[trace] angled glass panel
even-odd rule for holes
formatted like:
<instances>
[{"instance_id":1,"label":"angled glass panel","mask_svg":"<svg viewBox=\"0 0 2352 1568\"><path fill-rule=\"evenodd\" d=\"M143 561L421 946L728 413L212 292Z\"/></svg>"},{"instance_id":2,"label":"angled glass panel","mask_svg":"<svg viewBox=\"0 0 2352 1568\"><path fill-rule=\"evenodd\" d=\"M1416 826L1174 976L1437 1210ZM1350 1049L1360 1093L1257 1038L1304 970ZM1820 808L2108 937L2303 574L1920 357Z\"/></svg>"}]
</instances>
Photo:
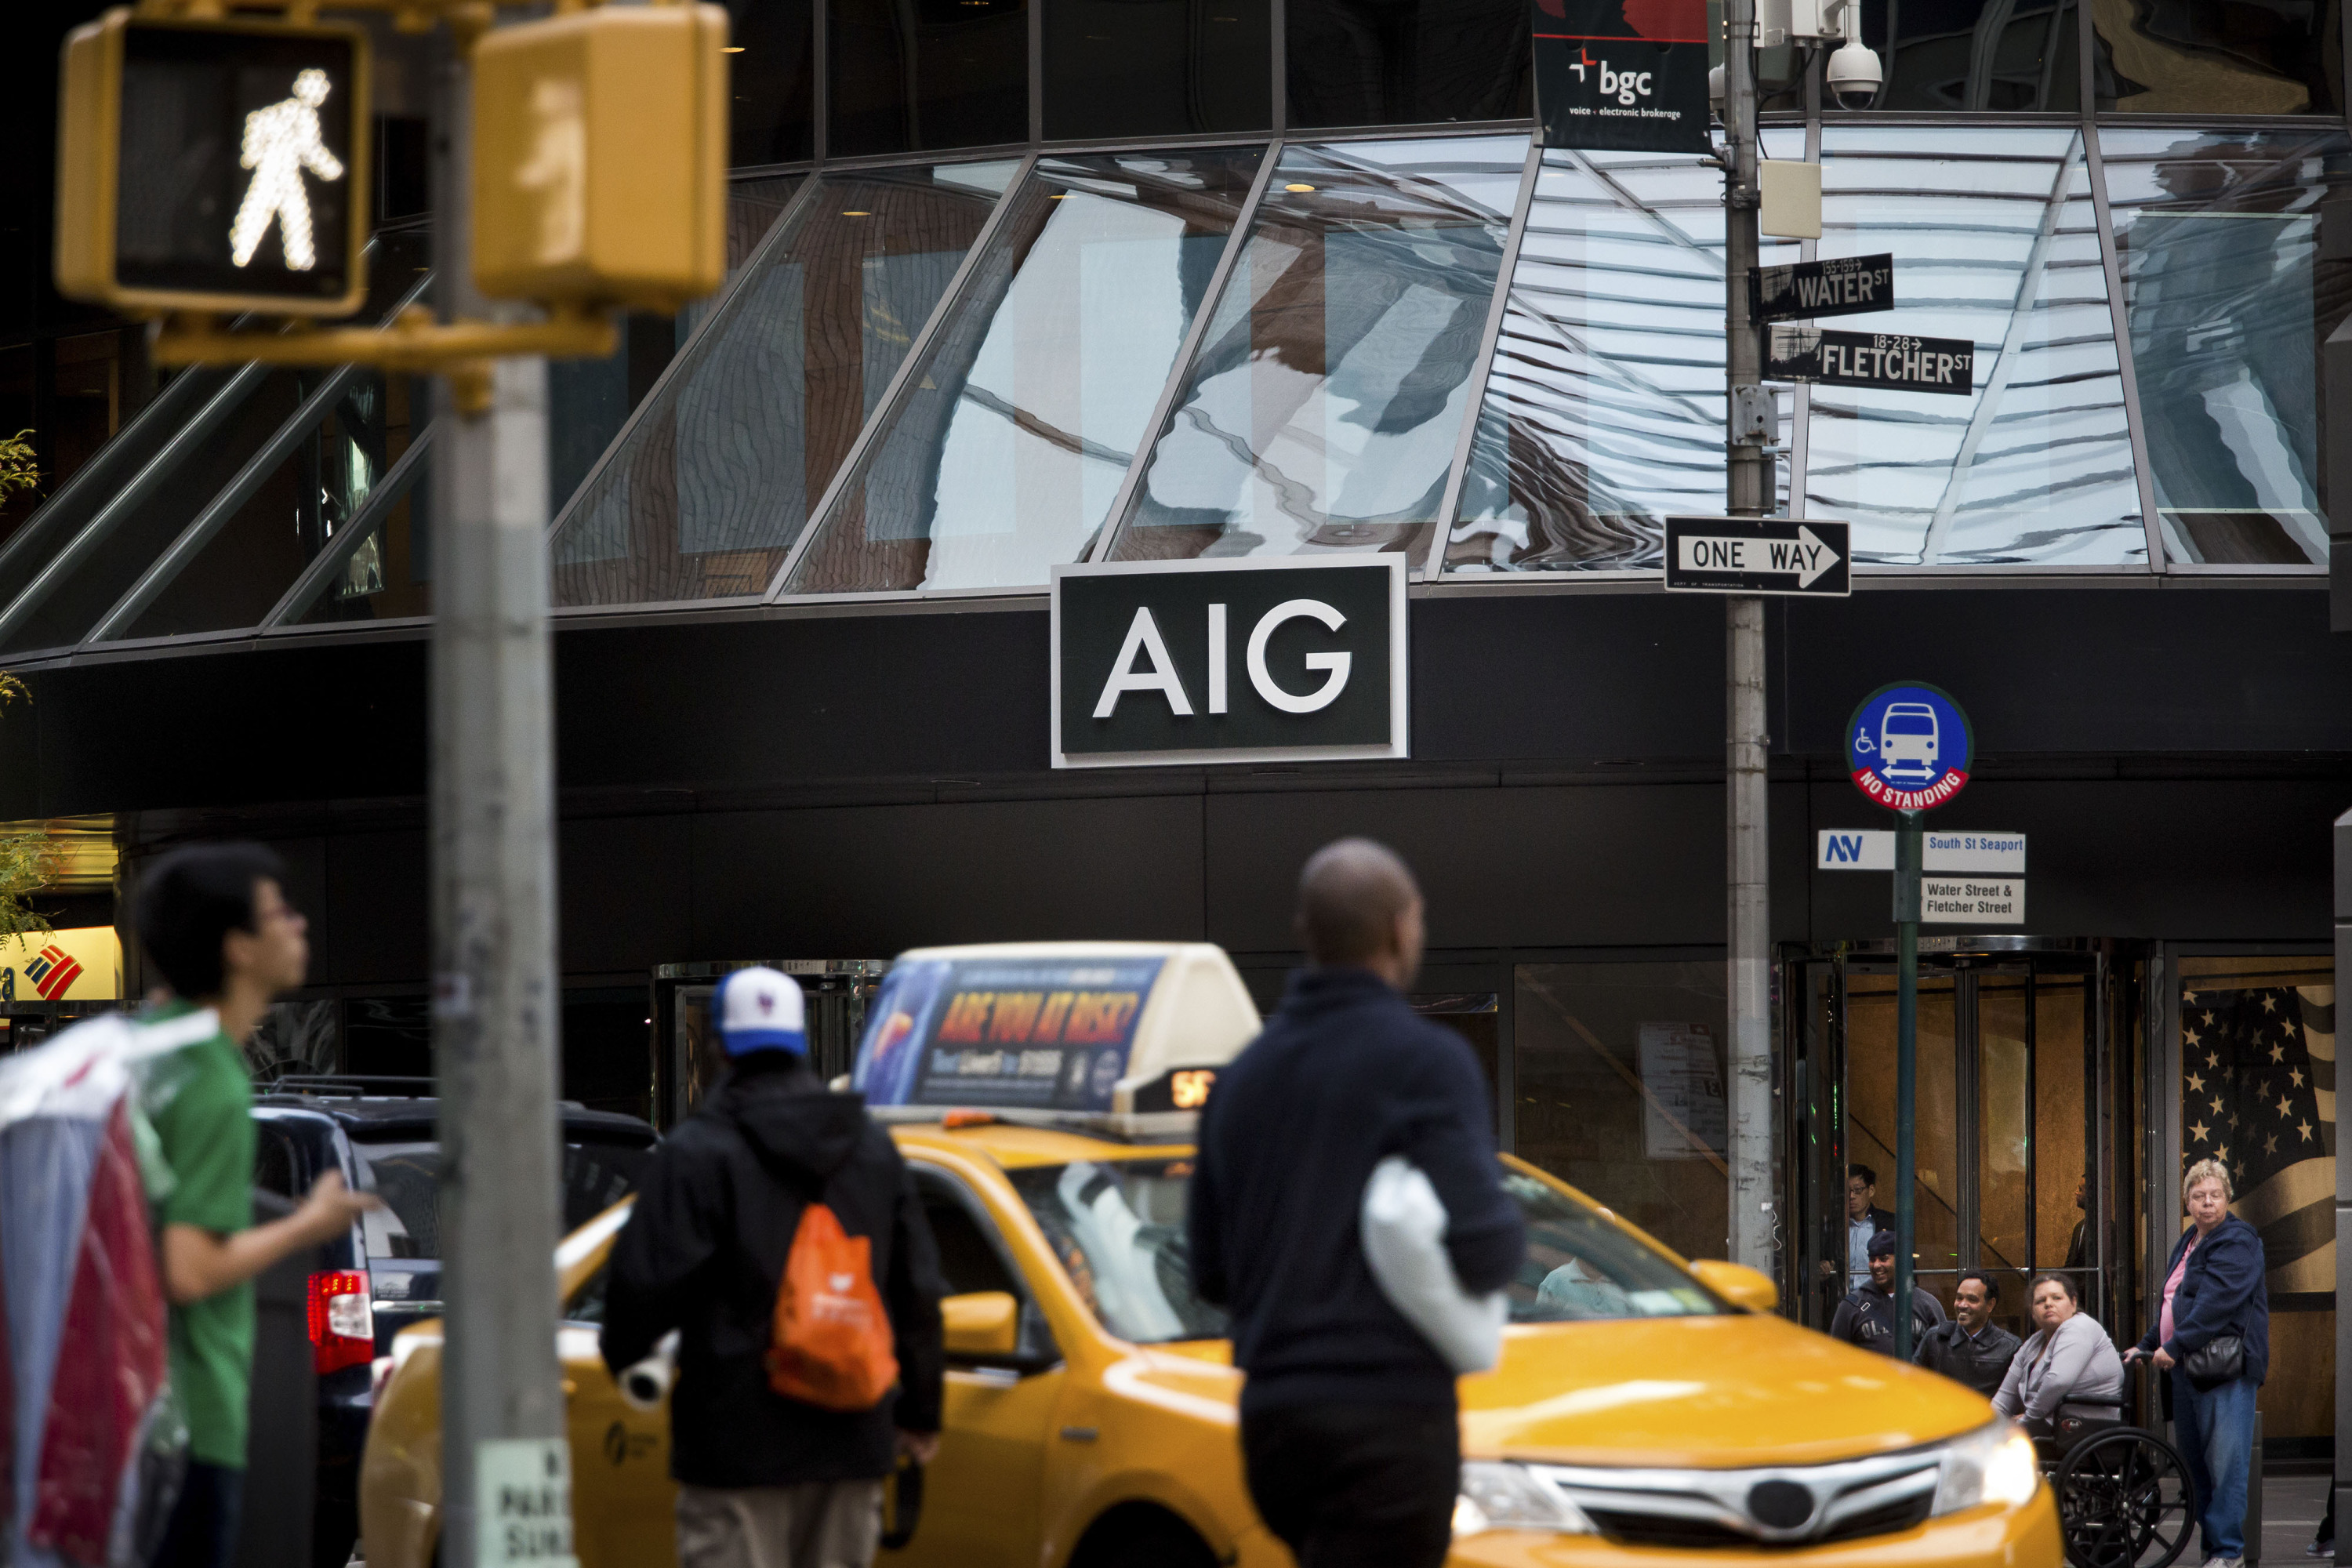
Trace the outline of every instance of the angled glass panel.
<instances>
[{"instance_id":1,"label":"angled glass panel","mask_svg":"<svg viewBox=\"0 0 2352 1568\"><path fill-rule=\"evenodd\" d=\"M1286 147L1149 466L1116 550L1120 560L1417 549L1433 525L1459 433L1528 142L1523 135Z\"/></svg>"},{"instance_id":2,"label":"angled glass panel","mask_svg":"<svg viewBox=\"0 0 2352 1568\"><path fill-rule=\"evenodd\" d=\"M1244 203L1265 150L1251 147L1044 158L1022 190L905 397L796 570L789 592L813 593L1044 584L1053 565L1076 560L1111 507Z\"/></svg>"},{"instance_id":3,"label":"angled glass panel","mask_svg":"<svg viewBox=\"0 0 2352 1568\"><path fill-rule=\"evenodd\" d=\"M1816 385L1811 389L1807 515L1851 521L1856 560L1893 563L2117 565L2146 561L2147 552L2094 208L2079 137L2072 129L1977 128L1959 140L1948 130L1859 123L1824 127L1822 257L1894 253L1896 310L1813 323L1834 330L1967 340L1974 344L1974 391L1967 396Z\"/></svg>"},{"instance_id":4,"label":"angled glass panel","mask_svg":"<svg viewBox=\"0 0 2352 1568\"><path fill-rule=\"evenodd\" d=\"M572 605L701 599L762 593L1019 165L1013 160L877 171L830 177L686 351L683 362L558 524L552 540L554 603Z\"/></svg>"},{"instance_id":5,"label":"angled glass panel","mask_svg":"<svg viewBox=\"0 0 2352 1568\"><path fill-rule=\"evenodd\" d=\"M74 540L88 538L79 564L42 585L42 595L4 638L10 651L70 646L82 641L194 523L205 522L201 548L122 636L141 637L240 628L257 625L323 544L329 521L349 495L335 487L354 471L342 458L353 440L380 453L393 413L383 380L372 372L280 369L241 379L241 372L201 383L192 406L174 415L170 437L200 426L175 466L141 498L130 468L87 511L46 541L26 587ZM370 246L368 300L356 321L381 321L426 278L429 234L418 227L381 232ZM295 427L307 401L332 383L341 389Z\"/></svg>"},{"instance_id":6,"label":"angled glass panel","mask_svg":"<svg viewBox=\"0 0 2352 1568\"><path fill-rule=\"evenodd\" d=\"M2339 129L2225 132L2125 129L2102 131L2101 139L2157 507L2169 558L2188 563L2298 564L2326 562L2328 499L2320 438L2324 405L2321 347L2352 309L2352 263L2319 255L2318 206L2330 192L2352 182L2352 144Z\"/></svg>"},{"instance_id":7,"label":"angled glass panel","mask_svg":"<svg viewBox=\"0 0 2352 1568\"><path fill-rule=\"evenodd\" d=\"M1658 568L1665 516L1720 513L1725 503L1725 268L1721 172L1687 157L1547 151L1521 244L1445 559L1451 573ZM1768 132L1768 155L1802 158L1801 132ZM1797 259L1795 243L1768 240L1761 257L1768 266Z\"/></svg>"}]
</instances>

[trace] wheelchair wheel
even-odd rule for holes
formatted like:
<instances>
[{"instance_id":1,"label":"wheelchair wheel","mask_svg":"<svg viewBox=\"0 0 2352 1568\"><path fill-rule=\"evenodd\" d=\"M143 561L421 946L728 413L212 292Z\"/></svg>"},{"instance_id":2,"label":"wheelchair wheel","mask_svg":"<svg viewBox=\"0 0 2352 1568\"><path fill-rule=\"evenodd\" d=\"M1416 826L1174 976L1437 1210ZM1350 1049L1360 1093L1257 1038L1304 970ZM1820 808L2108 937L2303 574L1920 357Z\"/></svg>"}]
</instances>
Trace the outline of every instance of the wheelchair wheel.
<instances>
[{"instance_id":1,"label":"wheelchair wheel","mask_svg":"<svg viewBox=\"0 0 2352 1568\"><path fill-rule=\"evenodd\" d=\"M2186 1551L2193 1525L2190 1488L2182 1461L2169 1445L2148 1432L2123 1427L2079 1442L2058 1466L2053 1480L2068 1563L2075 1568L2168 1568Z\"/></svg>"}]
</instances>

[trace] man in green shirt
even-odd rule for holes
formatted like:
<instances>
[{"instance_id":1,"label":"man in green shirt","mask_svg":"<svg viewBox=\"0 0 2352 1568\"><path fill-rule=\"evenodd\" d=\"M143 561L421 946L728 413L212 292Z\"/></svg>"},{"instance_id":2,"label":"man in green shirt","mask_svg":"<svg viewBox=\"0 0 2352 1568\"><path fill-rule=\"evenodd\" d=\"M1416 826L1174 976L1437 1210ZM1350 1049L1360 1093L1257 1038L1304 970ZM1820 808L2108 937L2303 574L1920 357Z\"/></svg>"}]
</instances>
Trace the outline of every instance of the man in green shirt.
<instances>
[{"instance_id":1,"label":"man in green shirt","mask_svg":"<svg viewBox=\"0 0 2352 1568\"><path fill-rule=\"evenodd\" d=\"M348 1191L339 1172L328 1172L292 1215L257 1227L250 1201L256 1162L251 1088L240 1044L260 1022L277 994L302 984L307 967L307 921L284 899L282 863L258 844L191 846L159 858L143 877L136 917L142 947L171 994L142 1019L160 1033L184 1037L179 1047L150 1059L141 1074L140 1099L168 1172L152 1195L167 1298L170 1375L186 1413L191 1436L190 1466L181 1497L153 1562L156 1568L226 1568L235 1556L247 1454L248 1396L255 1328L254 1279L282 1258L340 1234L379 1200Z\"/></svg>"}]
</instances>

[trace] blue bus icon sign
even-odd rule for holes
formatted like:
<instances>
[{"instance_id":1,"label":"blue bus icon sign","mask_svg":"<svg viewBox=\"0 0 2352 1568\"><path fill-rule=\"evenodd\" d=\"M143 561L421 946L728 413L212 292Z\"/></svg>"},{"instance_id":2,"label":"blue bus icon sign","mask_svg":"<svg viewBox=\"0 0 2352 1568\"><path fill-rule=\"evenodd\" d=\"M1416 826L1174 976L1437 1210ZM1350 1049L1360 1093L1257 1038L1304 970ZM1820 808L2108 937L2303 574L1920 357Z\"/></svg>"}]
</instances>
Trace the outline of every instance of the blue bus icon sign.
<instances>
[{"instance_id":1,"label":"blue bus icon sign","mask_svg":"<svg viewBox=\"0 0 2352 1568\"><path fill-rule=\"evenodd\" d=\"M1923 810L1944 805L1967 784L1972 751L1970 727L1956 702L1939 689L1917 684L1895 684L1879 689L1858 706L1848 727L1849 770L1858 788L1874 802L1895 810Z\"/></svg>"}]
</instances>

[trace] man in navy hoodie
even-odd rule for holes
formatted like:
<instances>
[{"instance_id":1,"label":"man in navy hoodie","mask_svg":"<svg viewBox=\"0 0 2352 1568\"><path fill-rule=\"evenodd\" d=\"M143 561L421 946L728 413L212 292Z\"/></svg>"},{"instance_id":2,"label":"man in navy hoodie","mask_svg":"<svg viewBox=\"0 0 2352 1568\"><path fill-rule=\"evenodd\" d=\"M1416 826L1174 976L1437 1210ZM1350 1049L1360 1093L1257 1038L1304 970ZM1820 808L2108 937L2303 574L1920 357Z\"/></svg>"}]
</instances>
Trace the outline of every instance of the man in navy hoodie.
<instances>
[{"instance_id":1,"label":"man in navy hoodie","mask_svg":"<svg viewBox=\"0 0 2352 1568\"><path fill-rule=\"evenodd\" d=\"M1400 1153L1426 1174L1449 1213L1444 1244L1462 1288L1476 1294L1498 1289L1517 1275L1524 1254L1524 1220L1500 1184L1488 1091L1474 1057L1459 1037L1414 1015L1404 998L1423 950L1423 900L1408 869L1391 851L1366 839L1343 839L1318 851L1302 873L1297 924L1312 965L1296 973L1260 1037L1222 1074L1204 1110L1188 1207L1191 1268L1200 1296L1231 1308L1235 1362L1247 1374L1239 1414L1247 1481L1259 1514L1305 1568L1437 1568L1447 1553L1460 1466L1455 1377L1437 1351L1389 1303L1369 1271L1358 1230L1363 1190L1381 1158Z\"/></svg>"}]
</instances>

